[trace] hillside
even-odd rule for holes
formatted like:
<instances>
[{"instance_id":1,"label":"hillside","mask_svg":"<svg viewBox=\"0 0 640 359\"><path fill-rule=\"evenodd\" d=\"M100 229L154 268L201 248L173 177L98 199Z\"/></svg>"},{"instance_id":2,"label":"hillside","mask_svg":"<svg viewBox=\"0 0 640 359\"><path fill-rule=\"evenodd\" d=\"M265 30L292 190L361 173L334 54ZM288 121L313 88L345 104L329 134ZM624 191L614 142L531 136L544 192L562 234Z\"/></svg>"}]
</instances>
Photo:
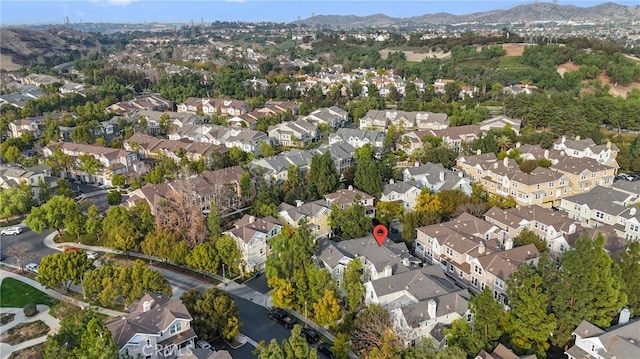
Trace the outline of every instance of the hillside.
<instances>
[{"instance_id":1,"label":"hillside","mask_svg":"<svg viewBox=\"0 0 640 359\"><path fill-rule=\"evenodd\" d=\"M628 22L640 19L640 6L625 6L612 3L607 3L589 7L579 7L572 5L559 5L551 3L532 3L511 8L463 15L455 15L447 13L427 14L406 18L393 18L383 15L373 15L362 17L350 15L345 16L335 15L328 16L324 15L315 16L301 21L301 23L310 26L319 26L343 28L400 25L411 25L415 26L441 24L451 24L469 22L476 22L488 24L503 24L520 22L543 21L578 21L601 22ZM425 2L425 10L428 11L428 4Z\"/></svg>"},{"instance_id":2,"label":"hillside","mask_svg":"<svg viewBox=\"0 0 640 359\"><path fill-rule=\"evenodd\" d=\"M99 45L94 35L65 28L52 28L45 30L33 30L22 28L5 27L0 32L0 54L2 54L2 62L0 62L0 68L7 70L14 70L18 67L38 63L43 63L47 57L56 56L67 56L73 51L79 51L83 53L96 49Z\"/></svg>"}]
</instances>

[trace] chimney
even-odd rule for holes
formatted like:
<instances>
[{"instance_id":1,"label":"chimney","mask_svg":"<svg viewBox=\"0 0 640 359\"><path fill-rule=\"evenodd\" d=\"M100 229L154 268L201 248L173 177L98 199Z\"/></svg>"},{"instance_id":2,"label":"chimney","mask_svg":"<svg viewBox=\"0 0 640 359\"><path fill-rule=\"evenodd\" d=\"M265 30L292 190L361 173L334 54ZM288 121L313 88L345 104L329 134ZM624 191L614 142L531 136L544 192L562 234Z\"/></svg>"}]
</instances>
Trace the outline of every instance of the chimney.
<instances>
[{"instance_id":1,"label":"chimney","mask_svg":"<svg viewBox=\"0 0 640 359\"><path fill-rule=\"evenodd\" d=\"M304 203L304 202L300 200L296 200L295 203L296 203L296 207L301 207Z\"/></svg>"},{"instance_id":2,"label":"chimney","mask_svg":"<svg viewBox=\"0 0 640 359\"><path fill-rule=\"evenodd\" d=\"M549 150L547 149L545 149L544 154L545 155L543 155L545 159L549 159Z\"/></svg>"},{"instance_id":3,"label":"chimney","mask_svg":"<svg viewBox=\"0 0 640 359\"><path fill-rule=\"evenodd\" d=\"M480 254L484 254L485 250L486 250L486 246L485 246L484 242L480 242L478 249L478 253Z\"/></svg>"},{"instance_id":4,"label":"chimney","mask_svg":"<svg viewBox=\"0 0 640 359\"><path fill-rule=\"evenodd\" d=\"M512 238L508 238L505 240L504 247L505 245L505 250L509 250L513 248L513 240Z\"/></svg>"},{"instance_id":5,"label":"chimney","mask_svg":"<svg viewBox=\"0 0 640 359\"><path fill-rule=\"evenodd\" d=\"M389 184L394 184L395 182L393 178L389 180Z\"/></svg>"},{"instance_id":6,"label":"chimney","mask_svg":"<svg viewBox=\"0 0 640 359\"><path fill-rule=\"evenodd\" d=\"M572 234L576 232L576 224L574 223L570 224L569 227L568 234Z\"/></svg>"},{"instance_id":7,"label":"chimney","mask_svg":"<svg viewBox=\"0 0 640 359\"><path fill-rule=\"evenodd\" d=\"M482 154L482 150L480 149L479 148L476 152L477 156L478 155Z\"/></svg>"},{"instance_id":8,"label":"chimney","mask_svg":"<svg viewBox=\"0 0 640 359\"><path fill-rule=\"evenodd\" d=\"M497 162L495 162L493 167L495 168L493 169L497 169L499 165L499 163Z\"/></svg>"},{"instance_id":9,"label":"chimney","mask_svg":"<svg viewBox=\"0 0 640 359\"><path fill-rule=\"evenodd\" d=\"M575 139L576 141L580 141L581 138L580 135L576 135Z\"/></svg>"},{"instance_id":10,"label":"chimney","mask_svg":"<svg viewBox=\"0 0 640 359\"><path fill-rule=\"evenodd\" d=\"M631 206L633 207L630 207L630 209L629 213L631 216L635 216L637 212L637 210L635 206Z\"/></svg>"},{"instance_id":11,"label":"chimney","mask_svg":"<svg viewBox=\"0 0 640 359\"><path fill-rule=\"evenodd\" d=\"M607 141L606 147L607 149L611 149L611 141Z\"/></svg>"},{"instance_id":12,"label":"chimney","mask_svg":"<svg viewBox=\"0 0 640 359\"><path fill-rule=\"evenodd\" d=\"M439 179L442 183L443 182L445 178L445 174L444 171L440 171L439 175Z\"/></svg>"},{"instance_id":13,"label":"chimney","mask_svg":"<svg viewBox=\"0 0 640 359\"><path fill-rule=\"evenodd\" d=\"M143 304L143 312L146 312L150 310L151 308L151 302L149 301L144 301Z\"/></svg>"},{"instance_id":14,"label":"chimney","mask_svg":"<svg viewBox=\"0 0 640 359\"><path fill-rule=\"evenodd\" d=\"M349 185L348 188L349 191L353 191L353 186L351 185Z\"/></svg>"},{"instance_id":15,"label":"chimney","mask_svg":"<svg viewBox=\"0 0 640 359\"><path fill-rule=\"evenodd\" d=\"M254 223L256 219L255 216L249 216L249 223Z\"/></svg>"},{"instance_id":16,"label":"chimney","mask_svg":"<svg viewBox=\"0 0 640 359\"><path fill-rule=\"evenodd\" d=\"M414 164L414 168L415 166L416 168L420 166L420 162L418 161L417 160Z\"/></svg>"},{"instance_id":17,"label":"chimney","mask_svg":"<svg viewBox=\"0 0 640 359\"><path fill-rule=\"evenodd\" d=\"M520 142L517 142L515 147L518 148L520 148L521 144Z\"/></svg>"},{"instance_id":18,"label":"chimney","mask_svg":"<svg viewBox=\"0 0 640 359\"><path fill-rule=\"evenodd\" d=\"M435 301L436 300L431 299L428 303L428 314L431 320L436 318L436 314L437 304Z\"/></svg>"},{"instance_id":19,"label":"chimney","mask_svg":"<svg viewBox=\"0 0 640 359\"><path fill-rule=\"evenodd\" d=\"M618 323L619 325L628 323L630 318L630 313L629 309L625 307L621 310Z\"/></svg>"},{"instance_id":20,"label":"chimney","mask_svg":"<svg viewBox=\"0 0 640 359\"><path fill-rule=\"evenodd\" d=\"M565 143L566 139L566 137L564 134L561 138L561 143Z\"/></svg>"},{"instance_id":21,"label":"chimney","mask_svg":"<svg viewBox=\"0 0 640 359\"><path fill-rule=\"evenodd\" d=\"M503 163L504 167L508 167L508 157L506 157L503 159Z\"/></svg>"}]
</instances>

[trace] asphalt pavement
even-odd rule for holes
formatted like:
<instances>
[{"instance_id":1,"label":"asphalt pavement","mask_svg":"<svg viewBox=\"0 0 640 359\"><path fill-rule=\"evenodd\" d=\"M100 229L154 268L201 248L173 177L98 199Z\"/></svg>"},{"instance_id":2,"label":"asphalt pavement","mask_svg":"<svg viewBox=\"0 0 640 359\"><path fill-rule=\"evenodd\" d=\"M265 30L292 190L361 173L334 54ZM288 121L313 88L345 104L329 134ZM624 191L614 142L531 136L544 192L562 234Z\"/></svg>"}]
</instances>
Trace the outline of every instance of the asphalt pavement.
<instances>
[{"instance_id":1,"label":"asphalt pavement","mask_svg":"<svg viewBox=\"0 0 640 359\"><path fill-rule=\"evenodd\" d=\"M33 232L23 223L15 226L22 227L22 234L5 236L0 237L0 252L6 257L3 263L19 266L23 266L29 263L39 263L42 257L56 253L57 251L48 247L43 244L43 239L53 231L46 231L40 234ZM22 263L19 263L18 252L24 252Z\"/></svg>"}]
</instances>

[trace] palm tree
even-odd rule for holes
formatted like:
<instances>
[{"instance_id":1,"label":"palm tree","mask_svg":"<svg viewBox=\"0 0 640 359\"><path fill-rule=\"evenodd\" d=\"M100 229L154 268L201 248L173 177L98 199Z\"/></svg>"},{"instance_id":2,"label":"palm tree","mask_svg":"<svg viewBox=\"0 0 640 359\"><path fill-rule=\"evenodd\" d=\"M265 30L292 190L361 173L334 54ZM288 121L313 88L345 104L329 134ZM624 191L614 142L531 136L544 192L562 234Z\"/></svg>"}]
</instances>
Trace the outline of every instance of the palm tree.
<instances>
[{"instance_id":1,"label":"palm tree","mask_svg":"<svg viewBox=\"0 0 640 359\"><path fill-rule=\"evenodd\" d=\"M501 151L507 151L512 143L511 139L507 136L505 135L499 136L501 137L496 138L496 142L499 147Z\"/></svg>"}]
</instances>

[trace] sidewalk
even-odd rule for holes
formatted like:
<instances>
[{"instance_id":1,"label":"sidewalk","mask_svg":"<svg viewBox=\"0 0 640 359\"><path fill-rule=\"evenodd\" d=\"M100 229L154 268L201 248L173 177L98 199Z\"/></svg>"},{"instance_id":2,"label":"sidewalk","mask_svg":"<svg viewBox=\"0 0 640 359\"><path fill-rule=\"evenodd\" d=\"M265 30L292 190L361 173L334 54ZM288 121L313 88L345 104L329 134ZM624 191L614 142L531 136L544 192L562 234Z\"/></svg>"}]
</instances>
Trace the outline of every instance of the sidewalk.
<instances>
[{"instance_id":1,"label":"sidewalk","mask_svg":"<svg viewBox=\"0 0 640 359\"><path fill-rule=\"evenodd\" d=\"M36 316L29 318L24 315L23 308L0 308L0 313L11 313L15 314L14 320L4 325L0 325L0 333L3 333L20 324L32 322L40 320L46 324L49 328L49 334L56 333L60 326L60 321L49 314L50 307L44 305L37 305L38 313ZM0 359L8 359L12 352L17 351L45 342L48 335L44 335L15 345L11 345L6 343L0 343Z\"/></svg>"}]
</instances>

